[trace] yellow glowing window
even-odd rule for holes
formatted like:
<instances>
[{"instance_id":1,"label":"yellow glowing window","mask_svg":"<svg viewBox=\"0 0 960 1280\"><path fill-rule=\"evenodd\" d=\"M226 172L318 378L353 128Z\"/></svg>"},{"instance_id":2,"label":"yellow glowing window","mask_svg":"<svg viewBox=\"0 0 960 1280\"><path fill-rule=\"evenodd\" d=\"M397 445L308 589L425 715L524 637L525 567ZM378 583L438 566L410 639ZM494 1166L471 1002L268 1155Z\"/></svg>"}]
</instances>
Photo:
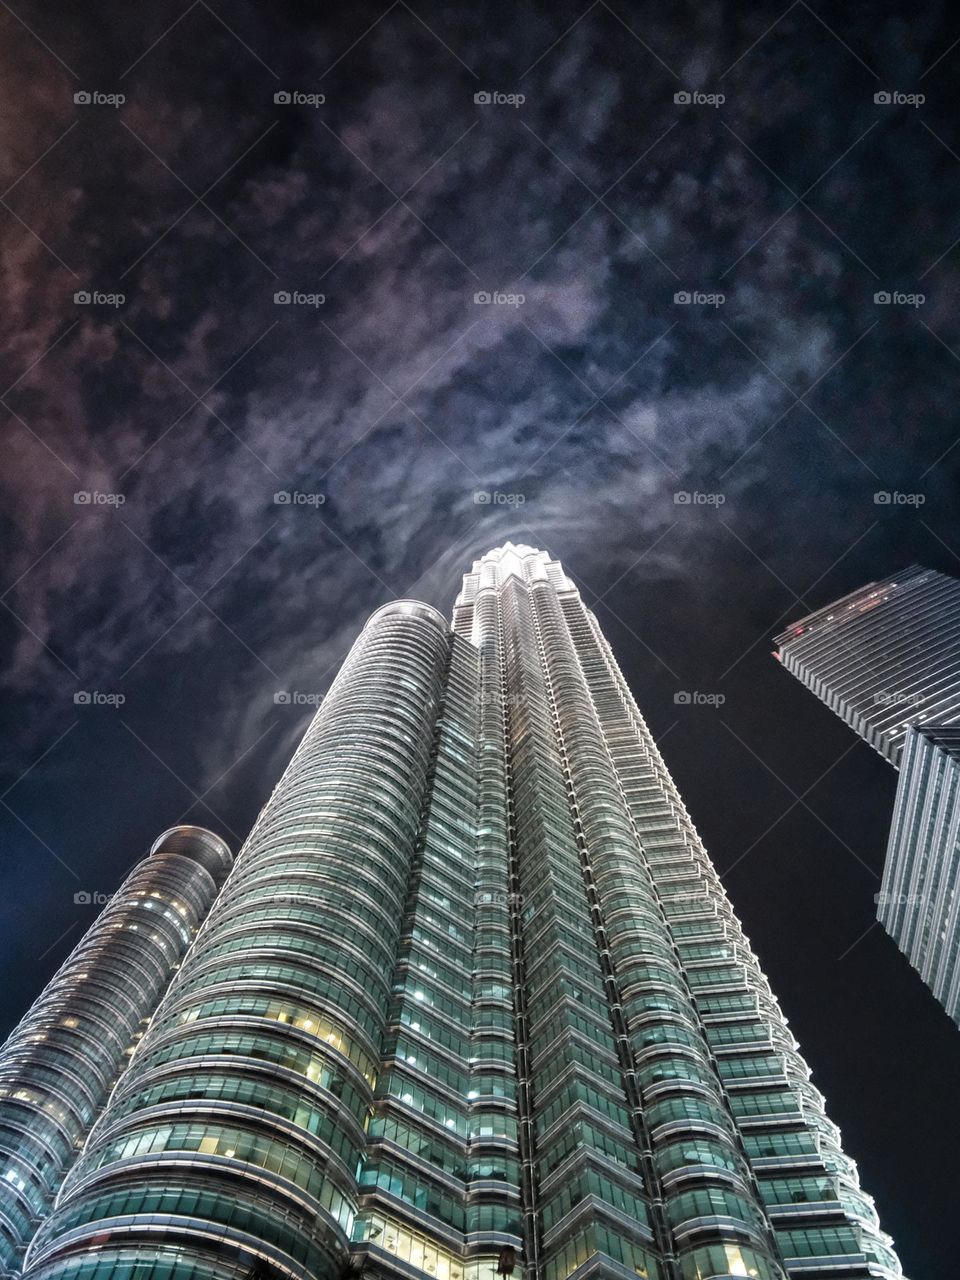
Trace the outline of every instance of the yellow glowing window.
<instances>
[{"instance_id":1,"label":"yellow glowing window","mask_svg":"<svg viewBox=\"0 0 960 1280\"><path fill-rule=\"evenodd\" d=\"M748 1268L741 1251L737 1246L726 1244L724 1247L730 1276L755 1277L759 1274L755 1268Z\"/></svg>"}]
</instances>

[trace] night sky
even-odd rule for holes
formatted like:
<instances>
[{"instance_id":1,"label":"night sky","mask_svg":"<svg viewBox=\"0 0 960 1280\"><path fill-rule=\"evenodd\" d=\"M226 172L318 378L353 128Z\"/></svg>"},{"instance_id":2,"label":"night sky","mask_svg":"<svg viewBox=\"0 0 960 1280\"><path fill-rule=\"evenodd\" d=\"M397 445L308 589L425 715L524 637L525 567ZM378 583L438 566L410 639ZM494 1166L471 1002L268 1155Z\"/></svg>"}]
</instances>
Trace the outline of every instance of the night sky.
<instances>
[{"instance_id":1,"label":"night sky","mask_svg":"<svg viewBox=\"0 0 960 1280\"><path fill-rule=\"evenodd\" d=\"M0 6L2 355L0 662L5 740L0 827L0 1034L14 1023L96 914L73 895L108 893L160 832L182 820L211 826L238 847L368 613L394 596L418 596L449 613L463 570L508 537L558 555L596 611L655 734L912 1280L954 1275L960 1036L872 917L897 776L770 656L782 623L912 561L960 572L958 243L960 15L948 4L575 4L303 3L179 0L150 5L18 0ZM722 705L678 705L681 691L723 696Z\"/></svg>"}]
</instances>

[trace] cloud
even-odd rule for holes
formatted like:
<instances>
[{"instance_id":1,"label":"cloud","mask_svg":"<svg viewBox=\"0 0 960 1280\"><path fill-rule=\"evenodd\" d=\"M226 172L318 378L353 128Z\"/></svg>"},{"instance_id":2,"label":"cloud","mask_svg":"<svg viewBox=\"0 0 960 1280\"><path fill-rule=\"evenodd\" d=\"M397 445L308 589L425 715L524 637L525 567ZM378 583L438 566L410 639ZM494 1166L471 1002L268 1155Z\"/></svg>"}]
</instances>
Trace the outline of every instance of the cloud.
<instances>
[{"instance_id":1,"label":"cloud","mask_svg":"<svg viewBox=\"0 0 960 1280\"><path fill-rule=\"evenodd\" d=\"M746 448L842 353L853 324L822 301L850 265L842 244L789 199L742 143L761 73L744 65L731 90L747 117L674 107L672 74L622 36L644 67L611 67L603 14L585 20L523 80L523 107L474 105L475 80L417 23L387 21L351 57L379 68L370 80L338 62L323 110L274 107L272 81L223 30L178 65L176 36L139 65L121 112L73 107L70 79L19 32L27 57L8 92L27 94L33 110L0 138L14 172L54 148L11 196L11 205L77 273L76 280L12 217L1 224L0 261L10 304L1 324L11 420L2 489L14 538L8 602L20 619L0 677L32 707L27 751L56 731L68 692L77 680L148 681L164 655L215 657L222 645L222 732L203 750L202 777L209 783L262 729L271 708L258 698L237 709L246 688L327 668L374 605L415 583L451 594L456 573L521 517L529 537L576 545L580 564L636 559L640 541L677 523L673 491L724 484L733 497L762 487L770 455ZM519 39L536 49L544 22L519 16L488 47L482 82L511 93L517 84L488 70ZM691 83L709 85L718 67L713 19L705 14L701 34L684 42L682 66ZM679 573L698 526L681 522L642 571ZM523 494L523 510L482 511L472 499L478 487ZM73 306L76 281L87 287L124 290L119 308ZM122 507L76 507L75 490L123 494ZM275 490L321 493L322 506L276 507ZM675 305L678 289L724 294L721 307ZM666 59L677 29L660 17L647 42ZM277 289L325 294L323 305L274 305ZM303 56L276 29L271 50L294 66ZM522 303L476 304L477 291L522 294ZM336 58L327 36L309 51L318 67ZM771 129L793 109L771 99L764 110ZM205 203L190 204L219 177Z\"/></svg>"}]
</instances>

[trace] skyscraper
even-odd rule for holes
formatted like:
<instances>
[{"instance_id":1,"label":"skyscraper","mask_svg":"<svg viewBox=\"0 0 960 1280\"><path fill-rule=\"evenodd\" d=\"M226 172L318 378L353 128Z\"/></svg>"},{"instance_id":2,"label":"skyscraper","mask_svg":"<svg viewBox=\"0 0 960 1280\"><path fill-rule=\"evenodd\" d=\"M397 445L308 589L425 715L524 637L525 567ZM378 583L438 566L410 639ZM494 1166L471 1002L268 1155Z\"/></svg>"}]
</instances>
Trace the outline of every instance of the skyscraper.
<instances>
[{"instance_id":1,"label":"skyscraper","mask_svg":"<svg viewBox=\"0 0 960 1280\"><path fill-rule=\"evenodd\" d=\"M429 605L397 600L371 616L238 857L235 867L27 1256L29 1280L337 1279L360 1267L368 1277L555 1280L590 1277L703 1280L713 1277L899 1277L902 1271L753 953L597 623L559 564L544 553L508 543L475 562L456 603L452 626Z\"/></svg>"},{"instance_id":2,"label":"skyscraper","mask_svg":"<svg viewBox=\"0 0 960 1280\"><path fill-rule=\"evenodd\" d=\"M879 920L954 1022L960 1025L960 726L924 725L909 729L904 748L881 890L877 896Z\"/></svg>"},{"instance_id":3,"label":"skyscraper","mask_svg":"<svg viewBox=\"0 0 960 1280\"><path fill-rule=\"evenodd\" d=\"M792 624L775 640L782 663L900 771L881 890L877 897L878 919L951 1017L960 1026L960 790L957 785L960 732L960 580L913 565L902 572L862 588Z\"/></svg>"},{"instance_id":4,"label":"skyscraper","mask_svg":"<svg viewBox=\"0 0 960 1280\"><path fill-rule=\"evenodd\" d=\"M62 1181L129 1058L233 861L228 848L211 832L185 825L165 832L134 869L0 1050L0 1278L19 1274L23 1253L38 1225L50 1211Z\"/></svg>"},{"instance_id":5,"label":"skyscraper","mask_svg":"<svg viewBox=\"0 0 960 1280\"><path fill-rule=\"evenodd\" d=\"M897 765L907 729L911 724L933 722L948 724L960 721L960 580L914 565L884 580L871 583L791 624L775 641L781 663L892 764Z\"/></svg>"}]
</instances>

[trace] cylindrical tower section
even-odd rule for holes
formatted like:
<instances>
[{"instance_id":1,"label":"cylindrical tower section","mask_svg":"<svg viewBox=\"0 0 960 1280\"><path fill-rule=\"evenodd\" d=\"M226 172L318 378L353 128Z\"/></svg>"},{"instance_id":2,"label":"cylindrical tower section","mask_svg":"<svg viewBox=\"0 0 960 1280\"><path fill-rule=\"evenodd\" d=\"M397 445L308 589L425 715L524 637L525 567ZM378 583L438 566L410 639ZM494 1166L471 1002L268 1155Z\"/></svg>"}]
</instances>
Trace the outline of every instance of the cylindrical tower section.
<instances>
[{"instance_id":1,"label":"cylindrical tower section","mask_svg":"<svg viewBox=\"0 0 960 1280\"><path fill-rule=\"evenodd\" d=\"M451 635L443 617L428 606L400 600L374 613L357 641L240 854L221 896L66 1185L54 1214L31 1247L26 1274L32 1278L104 1278L132 1274L205 1280L261 1276L322 1280L342 1272L358 1201L357 1175L374 1094L410 870L427 795L435 727L449 656Z\"/></svg>"},{"instance_id":2,"label":"cylindrical tower section","mask_svg":"<svg viewBox=\"0 0 960 1280\"><path fill-rule=\"evenodd\" d=\"M228 847L214 834L195 826L173 827L155 842L148 857L137 865L0 1050L0 1155L4 1171L0 1181L0 1276L19 1274L23 1254L38 1226L49 1213L64 1178L116 1082L226 876L232 860Z\"/></svg>"}]
</instances>

